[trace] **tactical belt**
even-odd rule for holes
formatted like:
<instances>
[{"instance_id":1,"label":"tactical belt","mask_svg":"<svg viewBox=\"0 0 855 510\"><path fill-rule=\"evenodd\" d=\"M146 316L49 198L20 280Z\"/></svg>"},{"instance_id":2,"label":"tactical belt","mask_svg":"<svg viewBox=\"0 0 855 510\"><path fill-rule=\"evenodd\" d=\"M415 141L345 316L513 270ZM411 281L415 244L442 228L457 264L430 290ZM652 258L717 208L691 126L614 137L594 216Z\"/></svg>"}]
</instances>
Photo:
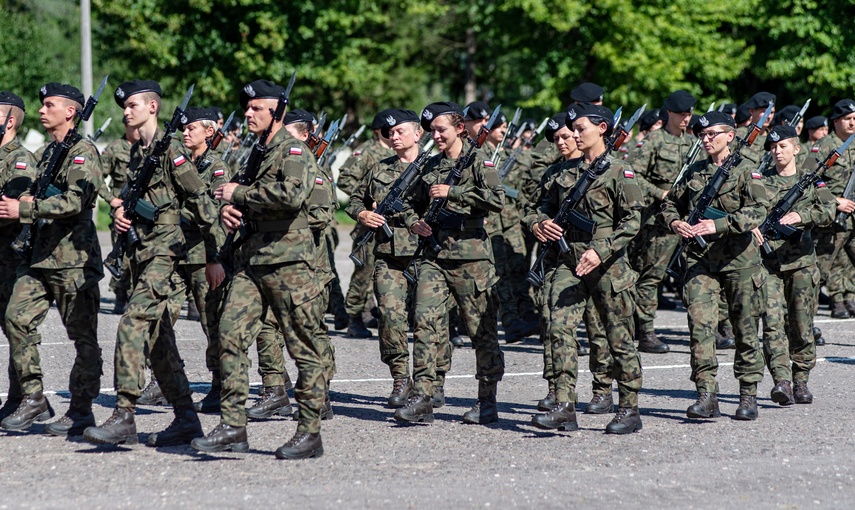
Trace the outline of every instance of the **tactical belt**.
<instances>
[{"instance_id":1,"label":"tactical belt","mask_svg":"<svg viewBox=\"0 0 855 510\"><path fill-rule=\"evenodd\" d=\"M439 224L443 229L454 230L462 230L484 228L484 218L465 218L459 215L448 215L440 219Z\"/></svg>"},{"instance_id":2,"label":"tactical belt","mask_svg":"<svg viewBox=\"0 0 855 510\"><path fill-rule=\"evenodd\" d=\"M596 231L593 235L586 232L582 232L574 229L565 232L564 237L569 242L586 242L594 240L601 240L609 237L613 233L613 229L610 227L598 227Z\"/></svg>"},{"instance_id":3,"label":"tactical belt","mask_svg":"<svg viewBox=\"0 0 855 510\"><path fill-rule=\"evenodd\" d=\"M256 221L247 223L252 231L261 233L268 232L282 232L292 230L305 229L309 228L308 219L302 216L298 216L290 219L266 221Z\"/></svg>"}]
</instances>

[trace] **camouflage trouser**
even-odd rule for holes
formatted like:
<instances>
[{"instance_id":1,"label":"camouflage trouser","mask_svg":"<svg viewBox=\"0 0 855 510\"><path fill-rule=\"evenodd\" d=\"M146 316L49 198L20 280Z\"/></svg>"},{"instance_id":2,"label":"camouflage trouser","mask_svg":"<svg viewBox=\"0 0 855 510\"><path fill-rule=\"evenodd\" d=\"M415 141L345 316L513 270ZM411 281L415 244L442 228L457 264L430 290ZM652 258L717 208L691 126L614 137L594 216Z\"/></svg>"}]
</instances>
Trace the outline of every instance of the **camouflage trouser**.
<instances>
[{"instance_id":1,"label":"camouflage trouser","mask_svg":"<svg viewBox=\"0 0 855 510\"><path fill-rule=\"evenodd\" d=\"M362 314L363 311L373 306L372 299L373 285L372 285L375 262L374 249L375 243L373 239L365 245L364 265L361 267L355 266L345 298L345 310L351 316ZM363 230L357 227L352 235L355 244Z\"/></svg>"},{"instance_id":2,"label":"camouflage trouser","mask_svg":"<svg viewBox=\"0 0 855 510\"><path fill-rule=\"evenodd\" d=\"M853 232L838 232L834 226L814 229L816 254L822 282L825 286L832 304L841 303L848 299L855 299L855 266L853 262L855 258L855 249L849 248L847 252L847 242L852 243Z\"/></svg>"},{"instance_id":3,"label":"camouflage trouser","mask_svg":"<svg viewBox=\"0 0 855 510\"><path fill-rule=\"evenodd\" d=\"M526 276L529 269L529 260L525 258L525 240L521 226L518 224L513 228L498 232L490 238L496 264L496 268L500 278L496 288L500 303L500 315L503 326L507 328L514 322L525 318L534 314L535 306L529 291L530 284L526 281Z\"/></svg>"},{"instance_id":4,"label":"camouflage trouser","mask_svg":"<svg viewBox=\"0 0 855 510\"><path fill-rule=\"evenodd\" d=\"M323 363L325 376L327 383L327 393L329 390L329 385L337 371L335 356L335 348L329 336L329 330L324 320L317 321L316 336L318 341L324 343L325 347L323 351ZM327 308L329 300L330 290L329 286L325 286L315 304L316 306L315 314L322 319Z\"/></svg>"},{"instance_id":5,"label":"camouflage trouser","mask_svg":"<svg viewBox=\"0 0 855 510\"><path fill-rule=\"evenodd\" d=\"M273 314L269 308L261 323L256 339L256 347L258 358L258 368L257 373L261 376L263 387L281 386L285 384L285 375L286 371L284 354L285 338L282 331ZM217 365L219 369L219 359ZM247 360L250 365L251 360Z\"/></svg>"},{"instance_id":6,"label":"camouflage trouser","mask_svg":"<svg viewBox=\"0 0 855 510\"><path fill-rule=\"evenodd\" d=\"M327 383L324 363L325 351L330 348L317 338L317 323L322 321L321 299L317 299L321 291L315 272L304 261L287 264L243 267L233 278L226 296L221 322L221 345L220 370L223 380L221 399L222 422L232 426L245 426L247 421L245 407L249 387L247 350L262 330L263 318L270 310L280 326L290 356L295 360L298 371L294 394L299 406L298 431L314 433L320 431L320 413L327 391Z\"/></svg>"},{"instance_id":7,"label":"camouflage trouser","mask_svg":"<svg viewBox=\"0 0 855 510\"><path fill-rule=\"evenodd\" d=\"M17 278L17 270L19 259L14 260L0 261L0 317L5 317L6 310ZM8 393L9 398L15 399L21 397L22 393L12 357L12 353L10 348L8 359L7 371L9 379L10 385ZM9 335L6 326L5 319L0 322L0 328L8 340Z\"/></svg>"},{"instance_id":8,"label":"camouflage trouser","mask_svg":"<svg viewBox=\"0 0 855 510\"><path fill-rule=\"evenodd\" d=\"M51 302L55 301L69 339L74 342L76 353L69 380L69 389L73 398L92 402L100 393L100 377L102 373L102 358L97 339L97 327L100 293L97 282L101 279L91 270L80 268L55 270L35 269L23 264L18 267L16 280L5 312L5 327L9 342L12 361L23 393L28 394L43 390L42 380L43 376L38 348L42 338L36 329L45 321Z\"/></svg>"},{"instance_id":9,"label":"camouflage trouser","mask_svg":"<svg viewBox=\"0 0 855 510\"><path fill-rule=\"evenodd\" d=\"M767 366L775 381L808 382L809 373L816 363L816 344L812 333L813 321L816 310L819 285L819 271L815 264L807 267L786 271L769 270L766 286L767 299L763 325L764 354Z\"/></svg>"},{"instance_id":10,"label":"camouflage trouser","mask_svg":"<svg viewBox=\"0 0 855 510\"><path fill-rule=\"evenodd\" d=\"M202 264L194 264L192 265L178 265L178 272L185 284L190 298L194 301L200 314L200 322L207 341L207 345L205 353L206 366L210 372L218 371L219 349L219 319L226 282L213 291L210 290L205 274L206 265Z\"/></svg>"},{"instance_id":11,"label":"camouflage trouser","mask_svg":"<svg viewBox=\"0 0 855 510\"><path fill-rule=\"evenodd\" d=\"M644 226L635 241L637 249L634 254L632 266L640 274L636 287L636 297L638 328L636 334L639 338L645 334L654 332L654 321L658 304L658 289L665 276L665 271L670 260L680 241L680 237L664 227L657 224L653 225L648 224Z\"/></svg>"},{"instance_id":12,"label":"camouflage trouser","mask_svg":"<svg viewBox=\"0 0 855 510\"><path fill-rule=\"evenodd\" d=\"M476 378L489 384L500 381L504 373L504 358L498 343L498 330L497 326L498 304L494 287L479 290L476 280L486 274L484 266L492 263L488 261L422 260L419 264L415 304L415 317L413 359L414 388L417 393L432 396L434 388L444 383L444 375L439 370L445 350L450 364L450 351L448 340L448 314L452 298L457 303L459 311L476 351Z\"/></svg>"},{"instance_id":13,"label":"camouflage trouser","mask_svg":"<svg viewBox=\"0 0 855 510\"><path fill-rule=\"evenodd\" d=\"M131 282L130 271L125 270L118 279L112 276L109 285L109 289L117 296L127 296L130 290ZM109 227L111 235L112 246L115 247L117 241L118 235L113 226L112 215ZM126 252L123 256L122 267L127 268L129 267L129 259ZM111 210L115 213L115 208Z\"/></svg>"},{"instance_id":14,"label":"camouflage trouser","mask_svg":"<svg viewBox=\"0 0 855 510\"><path fill-rule=\"evenodd\" d=\"M411 287L402 274L410 260L406 259L399 260L390 256L378 255L375 260L374 281L374 288L375 294L378 298L379 318L379 345L381 361L389 367L392 377L397 379L410 377L409 358L407 308L407 296L411 291Z\"/></svg>"},{"instance_id":15,"label":"camouflage trouser","mask_svg":"<svg viewBox=\"0 0 855 510\"><path fill-rule=\"evenodd\" d=\"M339 310L345 310L345 302L343 293L341 289L341 282L336 268L334 251L338 243L338 237L337 232L333 225L329 225L324 232L327 252L330 262L333 277L332 281L328 284L329 294L327 309L331 314L337 314Z\"/></svg>"},{"instance_id":16,"label":"camouflage trouser","mask_svg":"<svg viewBox=\"0 0 855 510\"><path fill-rule=\"evenodd\" d=\"M127 308L119 323L115 351L115 383L118 407L134 408L145 385L145 369L146 357L150 359L152 371L166 399L175 407L192 405L191 391L177 347L173 328L187 295L186 286L177 268L177 259L167 256L156 256L146 261L137 262L132 259L129 267L133 286Z\"/></svg>"},{"instance_id":17,"label":"camouflage trouser","mask_svg":"<svg viewBox=\"0 0 855 510\"><path fill-rule=\"evenodd\" d=\"M736 345L734 364L734 375L740 382L740 393L746 395L756 395L756 388L763 376L763 360L758 337L758 325L761 309L765 304L764 286L767 278L767 272L763 266L735 271L713 272L707 269L702 262L690 263L685 279L683 296L688 312L692 374L691 379L696 385L698 392L718 393L715 331L719 320L718 300L723 290L727 301L730 320L734 329Z\"/></svg>"},{"instance_id":18,"label":"camouflage trouser","mask_svg":"<svg viewBox=\"0 0 855 510\"><path fill-rule=\"evenodd\" d=\"M618 383L620 407L634 407L638 405L638 393L642 386L642 373L640 360L633 341L633 321L634 305L631 287L635 280L635 274L624 259L619 259L609 268L601 266L582 278L577 277L573 269L562 263L547 279L545 292L546 305L549 309L549 319L546 325L545 340L551 344L552 365L554 369L556 400L560 402L577 403L576 385L578 373L578 360L576 330L582 320L589 300L593 303L595 311L605 328L609 348L613 361L613 372Z\"/></svg>"}]
</instances>

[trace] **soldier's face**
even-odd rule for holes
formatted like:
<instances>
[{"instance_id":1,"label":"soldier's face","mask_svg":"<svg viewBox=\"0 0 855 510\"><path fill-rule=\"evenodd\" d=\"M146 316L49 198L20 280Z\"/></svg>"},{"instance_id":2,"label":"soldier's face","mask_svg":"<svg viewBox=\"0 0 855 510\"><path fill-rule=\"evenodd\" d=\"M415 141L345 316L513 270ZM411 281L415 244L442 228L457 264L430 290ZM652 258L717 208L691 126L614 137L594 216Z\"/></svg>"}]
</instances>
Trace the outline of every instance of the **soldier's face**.
<instances>
[{"instance_id":1,"label":"soldier's face","mask_svg":"<svg viewBox=\"0 0 855 510\"><path fill-rule=\"evenodd\" d=\"M459 139L459 135L464 129L463 125L454 126L451 122L451 117L448 115L440 115L431 122L431 129L432 137L439 151L444 151Z\"/></svg>"},{"instance_id":2,"label":"soldier's face","mask_svg":"<svg viewBox=\"0 0 855 510\"><path fill-rule=\"evenodd\" d=\"M692 112L673 112L669 110L668 112L668 124L669 130L674 131L685 131L687 128L692 116Z\"/></svg>"},{"instance_id":3,"label":"soldier's face","mask_svg":"<svg viewBox=\"0 0 855 510\"><path fill-rule=\"evenodd\" d=\"M213 136L215 129L212 127L206 128L202 126L201 122L194 122L186 125L183 132L183 141L186 148L192 151L205 147L206 139Z\"/></svg>"},{"instance_id":4,"label":"soldier's face","mask_svg":"<svg viewBox=\"0 0 855 510\"><path fill-rule=\"evenodd\" d=\"M577 148L573 133L570 129L564 126L553 135L553 139L557 149L565 158L569 158L576 152Z\"/></svg>"},{"instance_id":5,"label":"soldier's face","mask_svg":"<svg viewBox=\"0 0 855 510\"><path fill-rule=\"evenodd\" d=\"M270 123L272 116L271 110L277 106L277 99L253 99L248 102L247 107L244 113L249 131L256 134L260 134Z\"/></svg>"},{"instance_id":6,"label":"soldier's face","mask_svg":"<svg viewBox=\"0 0 855 510\"><path fill-rule=\"evenodd\" d=\"M796 139L786 139L770 143L770 151L778 168L782 169L789 165L800 151L800 146L796 143Z\"/></svg>"},{"instance_id":7,"label":"soldier's face","mask_svg":"<svg viewBox=\"0 0 855 510\"><path fill-rule=\"evenodd\" d=\"M709 155L714 156L722 152L734 138L735 134L728 126L716 125L703 130L698 135L702 142L704 149Z\"/></svg>"},{"instance_id":8,"label":"soldier's face","mask_svg":"<svg viewBox=\"0 0 855 510\"><path fill-rule=\"evenodd\" d=\"M476 138L481 127L486 125L489 121L489 117L486 118L477 120L465 121L464 120L464 124L468 133L471 138Z\"/></svg>"},{"instance_id":9,"label":"soldier's face","mask_svg":"<svg viewBox=\"0 0 855 510\"><path fill-rule=\"evenodd\" d=\"M136 94L126 99L123 114L127 120L126 125L132 128L138 128L146 123L152 115L156 115L157 106L155 101L145 101L144 94Z\"/></svg>"},{"instance_id":10,"label":"soldier's face","mask_svg":"<svg viewBox=\"0 0 855 510\"><path fill-rule=\"evenodd\" d=\"M751 125L757 124L762 117L765 112L766 108L758 108L749 110L751 117ZM775 109L773 105L770 113L763 126L764 129L770 125L774 119Z\"/></svg>"},{"instance_id":11,"label":"soldier's face","mask_svg":"<svg viewBox=\"0 0 855 510\"><path fill-rule=\"evenodd\" d=\"M498 145L503 140L508 128L507 121L500 126L496 127L492 130L490 132L487 139L494 145Z\"/></svg>"},{"instance_id":12,"label":"soldier's face","mask_svg":"<svg viewBox=\"0 0 855 510\"><path fill-rule=\"evenodd\" d=\"M809 135L810 141L814 142L819 140L828 135L829 130L827 126L822 126L814 130L809 130Z\"/></svg>"},{"instance_id":13,"label":"soldier's face","mask_svg":"<svg viewBox=\"0 0 855 510\"><path fill-rule=\"evenodd\" d=\"M835 119L834 122L835 130L839 137L845 140L849 136L855 132L855 111L842 117Z\"/></svg>"},{"instance_id":14,"label":"soldier's face","mask_svg":"<svg viewBox=\"0 0 855 510\"><path fill-rule=\"evenodd\" d=\"M74 116L75 110L74 106L69 106L61 97L51 96L45 98L42 106L39 110L41 124L45 129L49 131L65 124Z\"/></svg>"},{"instance_id":15,"label":"soldier's face","mask_svg":"<svg viewBox=\"0 0 855 510\"><path fill-rule=\"evenodd\" d=\"M405 151L413 147L418 142L421 132L416 128L417 124L409 122L408 123L400 124L389 129L389 137L393 150L398 151Z\"/></svg>"},{"instance_id":16,"label":"soldier's face","mask_svg":"<svg viewBox=\"0 0 855 510\"><path fill-rule=\"evenodd\" d=\"M573 129L572 131L574 140L579 150L584 151L595 146L600 141L602 141L603 136L607 129L607 125L604 123L596 124L592 123L588 117L582 117L575 120L572 125Z\"/></svg>"}]
</instances>

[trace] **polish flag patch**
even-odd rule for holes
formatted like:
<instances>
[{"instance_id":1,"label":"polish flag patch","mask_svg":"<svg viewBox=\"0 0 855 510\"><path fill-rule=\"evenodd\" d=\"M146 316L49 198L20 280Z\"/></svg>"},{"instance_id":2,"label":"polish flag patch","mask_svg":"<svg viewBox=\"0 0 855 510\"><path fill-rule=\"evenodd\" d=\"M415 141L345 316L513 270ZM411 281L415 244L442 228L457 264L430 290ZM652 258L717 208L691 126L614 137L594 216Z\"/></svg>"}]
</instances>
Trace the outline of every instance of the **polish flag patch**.
<instances>
[{"instance_id":1,"label":"polish flag patch","mask_svg":"<svg viewBox=\"0 0 855 510\"><path fill-rule=\"evenodd\" d=\"M179 156L173 159L173 165L177 167L182 165L186 162L186 158L182 155Z\"/></svg>"},{"instance_id":2,"label":"polish flag patch","mask_svg":"<svg viewBox=\"0 0 855 510\"><path fill-rule=\"evenodd\" d=\"M302 148L298 147L291 147L289 150L289 154L292 155L302 155Z\"/></svg>"},{"instance_id":3,"label":"polish flag patch","mask_svg":"<svg viewBox=\"0 0 855 510\"><path fill-rule=\"evenodd\" d=\"M319 185L323 185L324 183L324 182L323 178L319 177L316 177L315 180L315 184Z\"/></svg>"},{"instance_id":4,"label":"polish flag patch","mask_svg":"<svg viewBox=\"0 0 855 510\"><path fill-rule=\"evenodd\" d=\"M818 188L822 188L827 186L825 182L821 180L818 180L816 183L816 187Z\"/></svg>"},{"instance_id":5,"label":"polish flag patch","mask_svg":"<svg viewBox=\"0 0 855 510\"><path fill-rule=\"evenodd\" d=\"M487 167L493 167L495 166L493 161L489 160L484 160L483 164Z\"/></svg>"},{"instance_id":6,"label":"polish flag patch","mask_svg":"<svg viewBox=\"0 0 855 510\"><path fill-rule=\"evenodd\" d=\"M636 147L641 147L643 146L643 142L638 142Z\"/></svg>"},{"instance_id":7,"label":"polish flag patch","mask_svg":"<svg viewBox=\"0 0 855 510\"><path fill-rule=\"evenodd\" d=\"M634 176L634 171L630 169L625 169L624 172L624 177L626 178L633 179L635 175Z\"/></svg>"},{"instance_id":8,"label":"polish flag patch","mask_svg":"<svg viewBox=\"0 0 855 510\"><path fill-rule=\"evenodd\" d=\"M819 148L817 147L812 147L811 150L812 153L817 153L819 152Z\"/></svg>"},{"instance_id":9,"label":"polish flag patch","mask_svg":"<svg viewBox=\"0 0 855 510\"><path fill-rule=\"evenodd\" d=\"M85 162L85 157L81 156L77 156L73 158L73 163L76 164L84 164Z\"/></svg>"},{"instance_id":10,"label":"polish flag patch","mask_svg":"<svg viewBox=\"0 0 855 510\"><path fill-rule=\"evenodd\" d=\"M756 172L752 172L751 175L752 178L755 179L762 179L762 175L761 174Z\"/></svg>"},{"instance_id":11,"label":"polish flag patch","mask_svg":"<svg viewBox=\"0 0 855 510\"><path fill-rule=\"evenodd\" d=\"M27 163L25 162L16 162L15 168L19 170L23 170L27 168Z\"/></svg>"},{"instance_id":12,"label":"polish flag patch","mask_svg":"<svg viewBox=\"0 0 855 510\"><path fill-rule=\"evenodd\" d=\"M362 154L362 150L357 150L352 153L353 156L360 156Z\"/></svg>"},{"instance_id":13,"label":"polish flag patch","mask_svg":"<svg viewBox=\"0 0 855 510\"><path fill-rule=\"evenodd\" d=\"M213 174L214 176L215 177L222 177L224 174L224 170L222 169L218 169L220 170L215 170Z\"/></svg>"}]
</instances>

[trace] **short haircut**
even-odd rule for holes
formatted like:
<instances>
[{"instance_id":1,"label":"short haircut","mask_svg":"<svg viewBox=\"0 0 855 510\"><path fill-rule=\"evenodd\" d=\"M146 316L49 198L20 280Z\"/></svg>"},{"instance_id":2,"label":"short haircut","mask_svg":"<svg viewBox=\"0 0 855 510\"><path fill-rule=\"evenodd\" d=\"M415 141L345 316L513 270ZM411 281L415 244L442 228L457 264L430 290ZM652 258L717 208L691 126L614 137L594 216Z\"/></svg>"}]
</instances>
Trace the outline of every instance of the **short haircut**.
<instances>
[{"instance_id":1,"label":"short haircut","mask_svg":"<svg viewBox=\"0 0 855 510\"><path fill-rule=\"evenodd\" d=\"M25 116L25 112L20 108L16 106L10 105L9 110L3 114L3 122L4 124L8 122L8 117L12 117L16 120L12 128L16 131L20 128Z\"/></svg>"},{"instance_id":2,"label":"short haircut","mask_svg":"<svg viewBox=\"0 0 855 510\"><path fill-rule=\"evenodd\" d=\"M139 94L143 102L147 103L151 101L156 101L156 106L155 115L159 114L161 107L161 96L154 92L149 91L147 92L143 92Z\"/></svg>"}]
</instances>

